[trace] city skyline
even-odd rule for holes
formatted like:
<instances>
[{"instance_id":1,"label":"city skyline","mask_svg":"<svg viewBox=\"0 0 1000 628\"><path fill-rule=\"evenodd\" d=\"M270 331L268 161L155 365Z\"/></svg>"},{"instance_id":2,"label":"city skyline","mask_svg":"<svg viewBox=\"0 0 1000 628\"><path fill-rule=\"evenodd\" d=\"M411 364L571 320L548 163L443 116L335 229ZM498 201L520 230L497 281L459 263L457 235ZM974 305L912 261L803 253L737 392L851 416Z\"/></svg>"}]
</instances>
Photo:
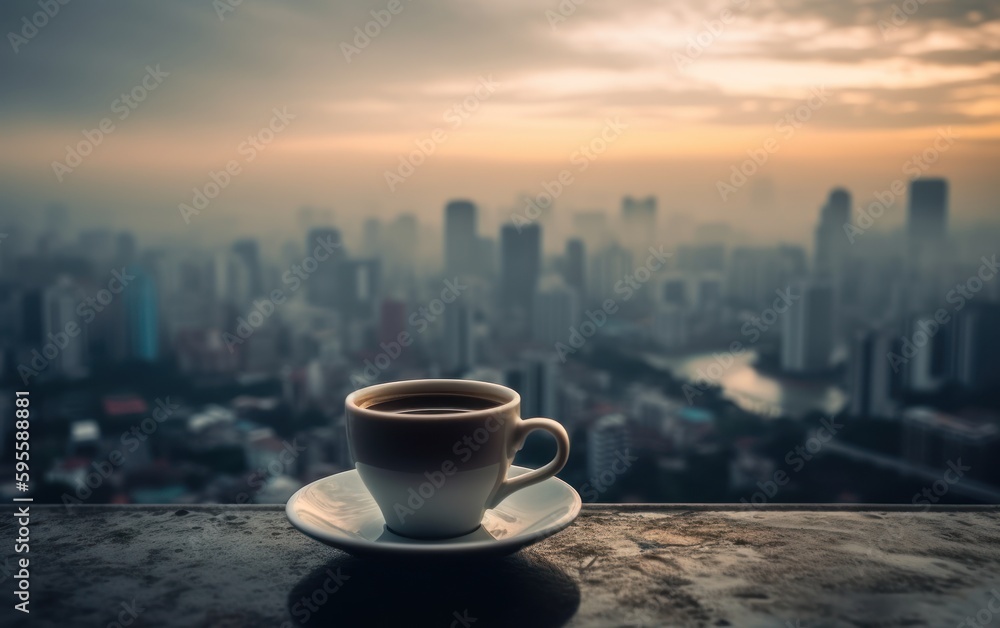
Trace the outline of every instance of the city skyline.
<instances>
[{"instance_id":1,"label":"city skyline","mask_svg":"<svg viewBox=\"0 0 1000 628\"><path fill-rule=\"evenodd\" d=\"M639 4L584 3L563 17L557 4L464 5L444 14L407 3L355 56L344 52L385 3L336 8L314 3L294 8L241 5L228 11L195 2L172 8L124 6L84 12L67 5L27 39L22 19L38 9L33 2L6 3L0 15L9 32L3 59L15 87L0 112L5 137L0 213L33 213L51 202L67 204L74 215L194 239L202 232L243 229L245 236L279 227L300 206L332 207L339 219L360 213L388 217L407 210L434 224L446 199L468 197L496 214L521 208L520 196L534 196L566 169L572 178L556 202L557 211L615 210L621 194L658 196L662 212L728 222L760 239L799 239L812 229L811 210L832 185L847 187L861 206L899 177L942 176L952 181L953 225L996 220L996 187L991 168L1000 152L1000 108L996 92L998 8L990 3L926 4L900 18L888 7L836 3L827 7L727 1L694 10L676 2L655 9ZM177 209L233 159L242 169L190 226ZM719 192L719 182L732 186L732 172L770 141L774 150L733 193ZM101 141L68 172L67 148L88 141L84 131ZM171 28L142 35L142 54L112 56L108 51L135 48L142 23L168 23ZM906 212L890 207L877 230L903 225ZM294 33L266 27L272 20L293 25ZM50 79L44 85L30 79L43 71ZM940 151L942 133L955 141Z\"/></svg>"}]
</instances>

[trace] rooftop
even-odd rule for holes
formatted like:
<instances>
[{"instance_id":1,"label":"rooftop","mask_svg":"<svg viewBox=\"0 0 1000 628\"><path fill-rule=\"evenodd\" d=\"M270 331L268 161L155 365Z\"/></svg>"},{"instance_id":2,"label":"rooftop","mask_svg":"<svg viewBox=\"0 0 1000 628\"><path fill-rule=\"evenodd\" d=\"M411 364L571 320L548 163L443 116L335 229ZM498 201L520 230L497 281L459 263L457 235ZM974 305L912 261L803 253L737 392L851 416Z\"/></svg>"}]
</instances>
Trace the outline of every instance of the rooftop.
<instances>
[{"instance_id":1,"label":"rooftop","mask_svg":"<svg viewBox=\"0 0 1000 628\"><path fill-rule=\"evenodd\" d=\"M374 626L541 626L957 626L970 616L980 622L1000 611L1000 507L934 507L928 511L900 506L770 506L751 510L730 506L679 505L587 506L570 529L503 559L404 564L354 559L292 530L280 506L81 506L31 506L31 625L109 625L128 607L140 615L136 625L227 626L369 625ZM15 538L14 517L0 517L3 538ZM0 586L9 591L11 575L0 569ZM14 553L7 553L8 568L14 567ZM9 599L2 613L13 613Z\"/></svg>"}]
</instances>

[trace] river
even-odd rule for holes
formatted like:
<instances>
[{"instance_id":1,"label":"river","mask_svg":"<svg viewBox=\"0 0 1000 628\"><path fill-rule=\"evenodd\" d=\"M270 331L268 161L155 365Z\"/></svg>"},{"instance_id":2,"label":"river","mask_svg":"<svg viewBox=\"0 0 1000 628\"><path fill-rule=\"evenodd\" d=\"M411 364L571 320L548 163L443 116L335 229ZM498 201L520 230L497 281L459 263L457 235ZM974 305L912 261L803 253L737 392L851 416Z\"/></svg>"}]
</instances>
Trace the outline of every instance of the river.
<instances>
[{"instance_id":1,"label":"river","mask_svg":"<svg viewBox=\"0 0 1000 628\"><path fill-rule=\"evenodd\" d=\"M758 371L754 365L757 353L748 351L735 356L725 352L670 356L644 353L640 356L652 367L672 372L677 378L695 381L707 379L722 388L724 396L745 410L766 416L774 417L784 415L798 418L814 409L831 415L843 409L847 402L847 395L841 387L828 380L801 380L783 377ZM731 357L732 363L727 365Z\"/></svg>"}]
</instances>

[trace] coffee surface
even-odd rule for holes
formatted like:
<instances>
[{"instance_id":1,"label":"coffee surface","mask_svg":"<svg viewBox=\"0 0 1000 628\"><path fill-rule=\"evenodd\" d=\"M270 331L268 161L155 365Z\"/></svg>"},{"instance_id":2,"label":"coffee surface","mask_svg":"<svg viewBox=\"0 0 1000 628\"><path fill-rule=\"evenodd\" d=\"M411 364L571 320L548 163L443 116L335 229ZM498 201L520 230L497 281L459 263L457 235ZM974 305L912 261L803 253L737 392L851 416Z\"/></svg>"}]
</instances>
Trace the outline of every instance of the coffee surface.
<instances>
[{"instance_id":1,"label":"coffee surface","mask_svg":"<svg viewBox=\"0 0 1000 628\"><path fill-rule=\"evenodd\" d=\"M495 401L488 399L463 395L447 394L425 394L423 395L411 395L377 402L367 407L368 409L381 412L417 416L443 414L457 414L493 408L501 405Z\"/></svg>"}]
</instances>

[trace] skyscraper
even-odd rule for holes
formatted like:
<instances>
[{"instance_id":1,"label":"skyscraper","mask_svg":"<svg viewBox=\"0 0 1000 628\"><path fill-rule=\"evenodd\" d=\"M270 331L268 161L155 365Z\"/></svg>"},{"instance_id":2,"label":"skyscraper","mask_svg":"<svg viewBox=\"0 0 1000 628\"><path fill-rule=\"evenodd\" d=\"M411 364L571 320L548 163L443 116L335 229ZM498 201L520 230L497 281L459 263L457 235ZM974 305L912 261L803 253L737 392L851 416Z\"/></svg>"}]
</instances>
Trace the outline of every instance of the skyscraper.
<instances>
[{"instance_id":1,"label":"skyscraper","mask_svg":"<svg viewBox=\"0 0 1000 628\"><path fill-rule=\"evenodd\" d=\"M476 262L478 240L477 229L477 208L472 202L465 200L457 200L447 203L445 210L445 274L456 274L460 276L465 276L481 265Z\"/></svg>"},{"instance_id":2,"label":"skyscraper","mask_svg":"<svg viewBox=\"0 0 1000 628\"><path fill-rule=\"evenodd\" d=\"M49 358L53 371L71 375L81 373L87 364L87 326L80 324L80 319L74 310L83 299L80 288L68 277L63 277L54 285L44 291L42 315L45 347L45 357ZM55 357L49 357L48 347L59 349ZM71 335L66 331L71 324L78 331L76 335Z\"/></svg>"},{"instance_id":3,"label":"skyscraper","mask_svg":"<svg viewBox=\"0 0 1000 628\"><path fill-rule=\"evenodd\" d=\"M827 370L832 351L833 329L833 291L828 283L820 282L799 282L791 286L793 295L798 294L799 300L790 304L782 320L781 365L783 370L795 373L812 373Z\"/></svg>"},{"instance_id":4,"label":"skyscraper","mask_svg":"<svg viewBox=\"0 0 1000 628\"><path fill-rule=\"evenodd\" d=\"M638 199L627 195L622 202L622 215L623 237L625 245L633 251L643 250L654 243L656 232L656 218L657 202L654 196Z\"/></svg>"},{"instance_id":5,"label":"skyscraper","mask_svg":"<svg viewBox=\"0 0 1000 628\"><path fill-rule=\"evenodd\" d=\"M452 372L461 373L473 367L475 363L474 358L473 318L471 308L465 303L456 302L449 305L444 312L444 334L445 368Z\"/></svg>"},{"instance_id":6,"label":"skyscraper","mask_svg":"<svg viewBox=\"0 0 1000 628\"><path fill-rule=\"evenodd\" d=\"M253 239L242 239L233 243L232 248L232 252L245 271L247 277L249 294L254 298L261 296L264 291L262 273L259 255L259 249L257 241Z\"/></svg>"},{"instance_id":7,"label":"skyscraper","mask_svg":"<svg viewBox=\"0 0 1000 628\"><path fill-rule=\"evenodd\" d=\"M553 274L543 278L535 301L533 331L535 339L540 343L551 348L558 342L566 343L570 328L576 325L581 307L577 292L566 284L560 276Z\"/></svg>"},{"instance_id":8,"label":"skyscraper","mask_svg":"<svg viewBox=\"0 0 1000 628\"><path fill-rule=\"evenodd\" d=\"M515 367L506 370L506 384L521 395L521 415L526 418L535 417L556 418L556 387L558 375L558 368L555 355L549 351L526 353Z\"/></svg>"},{"instance_id":9,"label":"skyscraper","mask_svg":"<svg viewBox=\"0 0 1000 628\"><path fill-rule=\"evenodd\" d=\"M830 192L827 202L821 209L819 222L815 235L815 270L821 274L832 274L840 271L844 260L844 254L849 243L843 226L850 223L851 197L849 192L842 188L835 188Z\"/></svg>"},{"instance_id":10,"label":"skyscraper","mask_svg":"<svg viewBox=\"0 0 1000 628\"><path fill-rule=\"evenodd\" d=\"M311 273L305 281L307 299L310 304L318 307L333 308L337 306L339 297L338 292L341 273L340 267L343 263L346 256L344 248L340 246L329 253L329 259L319 262L315 271ZM310 255L323 242L343 243L339 229L331 227L318 227L309 229L305 244L306 255Z\"/></svg>"},{"instance_id":11,"label":"skyscraper","mask_svg":"<svg viewBox=\"0 0 1000 628\"><path fill-rule=\"evenodd\" d=\"M586 297L585 290L585 270L586 264L585 245L582 239L575 238L567 241L565 249L563 275L566 285L577 292L581 304L585 301Z\"/></svg>"},{"instance_id":12,"label":"skyscraper","mask_svg":"<svg viewBox=\"0 0 1000 628\"><path fill-rule=\"evenodd\" d=\"M590 270L587 276L588 285L587 290L588 298L595 301L614 296L614 286L635 270L633 263L633 256L629 250L619 244L612 244L593 255L591 259Z\"/></svg>"},{"instance_id":13,"label":"skyscraper","mask_svg":"<svg viewBox=\"0 0 1000 628\"><path fill-rule=\"evenodd\" d=\"M908 221L907 229L911 246L920 248L942 242L946 234L947 225L948 182L940 177L913 180L910 185Z\"/></svg>"},{"instance_id":14,"label":"skyscraper","mask_svg":"<svg viewBox=\"0 0 1000 628\"><path fill-rule=\"evenodd\" d=\"M498 310L506 318L508 331L519 333L530 331L531 316L533 312L534 297L539 278L541 263L541 227L536 224L523 225L519 227L512 224L505 224L501 230L501 275Z\"/></svg>"},{"instance_id":15,"label":"skyscraper","mask_svg":"<svg viewBox=\"0 0 1000 628\"><path fill-rule=\"evenodd\" d=\"M125 291L125 308L128 354L130 358L150 362L155 361L159 354L159 310L157 286L153 276L145 269L135 266L130 266L127 271L136 277Z\"/></svg>"},{"instance_id":16,"label":"skyscraper","mask_svg":"<svg viewBox=\"0 0 1000 628\"><path fill-rule=\"evenodd\" d=\"M606 472L613 472L612 466L618 458L618 454L625 454L630 445L629 438L628 424L624 414L610 414L602 417L589 426L587 430L587 473L590 478L598 478Z\"/></svg>"},{"instance_id":17,"label":"skyscraper","mask_svg":"<svg viewBox=\"0 0 1000 628\"><path fill-rule=\"evenodd\" d=\"M952 368L955 378L962 386L972 390L981 391L1000 386L1000 362L996 357L1000 352L1000 303L969 303L962 311L956 314L956 319L952 324L956 326L953 336L953 357Z\"/></svg>"},{"instance_id":18,"label":"skyscraper","mask_svg":"<svg viewBox=\"0 0 1000 628\"><path fill-rule=\"evenodd\" d=\"M891 417L896 409L893 398L901 378L893 370L887 355L894 350L894 339L889 330L879 329L871 329L858 332L851 350L849 373L850 413L856 417Z\"/></svg>"}]
</instances>

